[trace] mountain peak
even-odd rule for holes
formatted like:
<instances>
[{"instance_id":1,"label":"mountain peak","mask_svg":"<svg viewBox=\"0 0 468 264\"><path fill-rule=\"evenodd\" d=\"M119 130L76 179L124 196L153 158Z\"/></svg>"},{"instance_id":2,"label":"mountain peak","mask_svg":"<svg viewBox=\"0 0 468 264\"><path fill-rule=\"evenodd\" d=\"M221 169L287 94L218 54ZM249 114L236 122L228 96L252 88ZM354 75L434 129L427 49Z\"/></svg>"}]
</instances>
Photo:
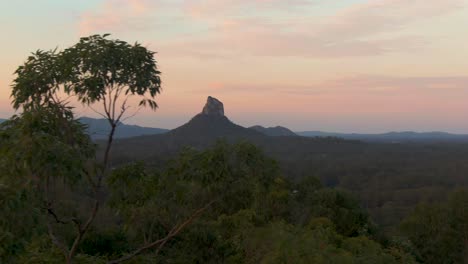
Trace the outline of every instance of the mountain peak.
<instances>
[{"instance_id":1,"label":"mountain peak","mask_svg":"<svg viewBox=\"0 0 468 264\"><path fill-rule=\"evenodd\" d=\"M224 116L224 107L222 102L215 98L210 96L208 96L207 101L203 109L202 113L203 115L216 116Z\"/></svg>"}]
</instances>

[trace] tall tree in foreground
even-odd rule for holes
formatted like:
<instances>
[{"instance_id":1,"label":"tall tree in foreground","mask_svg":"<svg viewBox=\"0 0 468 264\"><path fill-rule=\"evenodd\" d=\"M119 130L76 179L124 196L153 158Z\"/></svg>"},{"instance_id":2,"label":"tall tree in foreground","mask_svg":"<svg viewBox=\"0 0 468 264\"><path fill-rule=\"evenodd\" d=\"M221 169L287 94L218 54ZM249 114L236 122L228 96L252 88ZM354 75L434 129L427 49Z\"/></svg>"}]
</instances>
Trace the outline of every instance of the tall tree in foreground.
<instances>
[{"instance_id":1,"label":"tall tree in foreground","mask_svg":"<svg viewBox=\"0 0 468 264\"><path fill-rule=\"evenodd\" d=\"M32 184L42 197L42 211L47 214L47 227L50 238L65 256L67 263L71 263L84 236L88 231L95 218L101 204L100 195L103 179L108 173L110 152L116 127L130 108L129 101L130 97L140 97L139 107L150 106L154 111L157 107L155 97L161 90L160 73L157 69L154 53L137 43L131 45L124 41L107 39L107 35L95 35L81 39L77 44L63 51L38 51L29 56L25 63L17 69L12 92L14 109L21 109L21 114L2 125L1 134L2 142L1 146L2 160L1 164L13 171L11 175L21 175L23 182ZM83 104L92 108L98 104L102 104L102 110L94 110L107 119L111 128L105 148L102 162L93 160L94 150L88 136L84 133L84 128L74 117L72 109L66 99L61 99L62 95L75 96ZM92 205L87 216L83 218L78 212L78 208L65 207L59 210L60 205L56 202L52 188L58 180L71 188L71 183L84 176L90 187ZM56 229L70 225L75 226L75 234L71 236L71 245L57 235ZM67 216L60 215L63 210Z\"/></svg>"}]
</instances>

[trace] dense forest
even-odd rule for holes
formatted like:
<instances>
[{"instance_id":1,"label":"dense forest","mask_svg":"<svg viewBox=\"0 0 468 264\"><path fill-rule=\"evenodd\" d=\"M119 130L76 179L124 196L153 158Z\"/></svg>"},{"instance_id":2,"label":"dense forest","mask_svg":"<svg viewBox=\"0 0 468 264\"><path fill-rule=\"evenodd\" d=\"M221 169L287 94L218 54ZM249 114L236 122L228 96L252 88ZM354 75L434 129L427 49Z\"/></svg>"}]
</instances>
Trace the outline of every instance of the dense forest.
<instances>
[{"instance_id":1,"label":"dense forest","mask_svg":"<svg viewBox=\"0 0 468 264\"><path fill-rule=\"evenodd\" d=\"M187 124L166 134L113 140L122 118L129 112L128 97L139 98L140 107L157 108L156 97L161 91L160 74L153 53L137 43L132 45L120 40L109 39L107 35L82 38L77 44L65 50L40 51L33 53L17 71L12 87L13 106L19 113L0 124L0 261L4 263L436 263L467 263L468 256L468 144L457 143L382 144L332 138L272 137L233 124L223 115L212 117L197 115ZM110 124L106 140L94 142L66 100L60 99L63 94L75 97L85 106L103 108L102 115Z\"/></svg>"}]
</instances>

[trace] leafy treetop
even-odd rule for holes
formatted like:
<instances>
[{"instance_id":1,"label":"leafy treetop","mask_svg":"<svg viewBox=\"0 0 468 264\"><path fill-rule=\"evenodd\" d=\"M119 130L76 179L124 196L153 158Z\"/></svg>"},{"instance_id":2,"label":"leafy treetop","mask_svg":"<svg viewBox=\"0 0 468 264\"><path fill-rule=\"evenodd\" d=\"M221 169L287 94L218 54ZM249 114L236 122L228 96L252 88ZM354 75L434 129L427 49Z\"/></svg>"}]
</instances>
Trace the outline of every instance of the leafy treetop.
<instances>
[{"instance_id":1,"label":"leafy treetop","mask_svg":"<svg viewBox=\"0 0 468 264\"><path fill-rule=\"evenodd\" d=\"M25 63L16 70L17 77L14 81L12 94L13 100L13 106L17 109L21 107L25 108L57 100L57 92L62 91L68 95L75 95L81 103L88 105L101 100L104 104L106 117L114 117L116 102L120 95L125 95L126 99L122 105L122 110L126 109L126 100L129 96L135 95L144 97L140 102L140 106L149 105L153 110L157 108L154 98L161 90L160 72L157 67L154 57L155 52L150 51L138 43L132 45L124 41L107 39L108 35L95 35L81 38L79 42L73 46L60 52L56 50L48 51L38 51L29 56Z\"/></svg>"}]
</instances>

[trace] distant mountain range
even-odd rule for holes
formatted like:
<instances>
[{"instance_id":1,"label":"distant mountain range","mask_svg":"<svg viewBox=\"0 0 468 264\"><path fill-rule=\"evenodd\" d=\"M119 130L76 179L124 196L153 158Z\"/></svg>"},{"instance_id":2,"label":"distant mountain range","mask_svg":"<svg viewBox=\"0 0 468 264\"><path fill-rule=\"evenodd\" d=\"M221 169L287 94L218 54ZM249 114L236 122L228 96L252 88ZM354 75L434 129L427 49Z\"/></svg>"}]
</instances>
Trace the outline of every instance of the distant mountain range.
<instances>
[{"instance_id":1,"label":"distant mountain range","mask_svg":"<svg viewBox=\"0 0 468 264\"><path fill-rule=\"evenodd\" d=\"M129 125L122 123L120 123L117 128L114 137L118 139L119 138L126 138L139 136L150 135L165 133L169 131L168 129L145 127L134 125ZM107 138L110 131L110 127L108 121L105 119L96 119L87 117L83 117L78 120L84 124L88 125L88 132L92 138L98 140Z\"/></svg>"},{"instance_id":2,"label":"distant mountain range","mask_svg":"<svg viewBox=\"0 0 468 264\"><path fill-rule=\"evenodd\" d=\"M298 135L308 137L337 137L345 139L366 141L375 142L389 142L393 143L406 142L416 142L439 141L468 141L468 135L460 134L452 134L444 132L415 132L411 131L397 132L393 132L378 134L368 134L346 133L339 133L316 131L305 131L303 132L296 132Z\"/></svg>"},{"instance_id":3,"label":"distant mountain range","mask_svg":"<svg viewBox=\"0 0 468 264\"><path fill-rule=\"evenodd\" d=\"M114 137L115 139L134 137L146 135L151 135L165 133L171 130L165 129L148 127L144 127L135 125L129 125L122 123L120 123L117 128ZM87 132L88 132L92 139L98 140L107 138L110 131L110 127L108 121L105 119L98 119L86 117L81 117L83 118L79 118L80 122L88 126ZM0 123L6 121L6 119L0 119Z\"/></svg>"},{"instance_id":4,"label":"distant mountain range","mask_svg":"<svg viewBox=\"0 0 468 264\"><path fill-rule=\"evenodd\" d=\"M186 124L173 130L149 127L145 127L120 123L115 134L115 139L121 139L142 136L163 134L167 132L170 138L184 138L184 140L191 138L210 138L214 136L219 137L235 138L248 137L264 135L276 137L285 136L322 137L333 137L350 140L355 140L371 142L393 143L408 142L454 142L458 141L463 142L468 142L468 135L464 134L454 134L443 132L416 132L410 131L396 132L392 132L377 134L341 133L317 131L310 131L294 132L287 128L282 126L270 127L265 127L258 125L247 128L232 123L224 114L224 108L222 102L210 96L202 112L194 117ZM110 131L110 127L106 119L98 119L86 117L78 119L88 126L88 132L94 140L105 139ZM0 123L7 120L0 118Z\"/></svg>"}]
</instances>

